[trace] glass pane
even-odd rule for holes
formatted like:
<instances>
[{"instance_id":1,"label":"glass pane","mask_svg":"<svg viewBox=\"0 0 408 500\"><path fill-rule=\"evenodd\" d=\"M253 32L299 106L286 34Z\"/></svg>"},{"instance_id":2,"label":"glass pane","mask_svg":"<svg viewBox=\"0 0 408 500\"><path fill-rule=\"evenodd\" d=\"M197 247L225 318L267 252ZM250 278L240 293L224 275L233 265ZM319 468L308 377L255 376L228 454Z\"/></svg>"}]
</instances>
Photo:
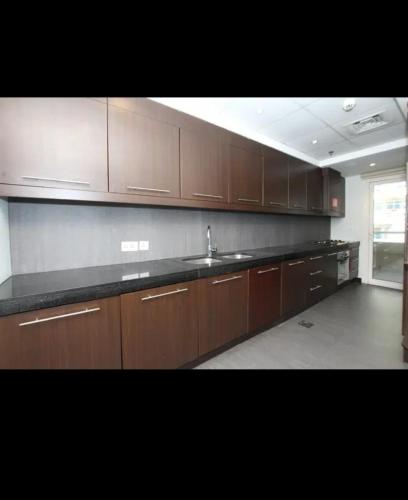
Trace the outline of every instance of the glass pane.
<instances>
[{"instance_id":1,"label":"glass pane","mask_svg":"<svg viewBox=\"0 0 408 500\"><path fill-rule=\"evenodd\" d=\"M373 232L373 278L379 280L399 283L403 283L403 269L404 253L405 231L405 214L406 184L404 180L400 182L386 183L374 186L374 215L373 219L374 223Z\"/></svg>"}]
</instances>

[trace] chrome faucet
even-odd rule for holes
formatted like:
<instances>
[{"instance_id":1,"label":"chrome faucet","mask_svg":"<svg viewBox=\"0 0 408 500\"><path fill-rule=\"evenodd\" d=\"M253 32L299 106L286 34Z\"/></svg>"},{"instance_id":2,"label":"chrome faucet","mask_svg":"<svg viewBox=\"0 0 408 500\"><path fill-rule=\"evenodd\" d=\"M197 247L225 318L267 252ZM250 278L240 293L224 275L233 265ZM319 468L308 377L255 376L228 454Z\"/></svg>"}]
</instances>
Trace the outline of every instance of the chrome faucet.
<instances>
[{"instance_id":1,"label":"chrome faucet","mask_svg":"<svg viewBox=\"0 0 408 500\"><path fill-rule=\"evenodd\" d=\"M210 258L214 255L212 254L217 252L217 248L216 246L211 244L211 229L210 225L208 225L207 232L207 238L208 242L207 249L207 256Z\"/></svg>"}]
</instances>

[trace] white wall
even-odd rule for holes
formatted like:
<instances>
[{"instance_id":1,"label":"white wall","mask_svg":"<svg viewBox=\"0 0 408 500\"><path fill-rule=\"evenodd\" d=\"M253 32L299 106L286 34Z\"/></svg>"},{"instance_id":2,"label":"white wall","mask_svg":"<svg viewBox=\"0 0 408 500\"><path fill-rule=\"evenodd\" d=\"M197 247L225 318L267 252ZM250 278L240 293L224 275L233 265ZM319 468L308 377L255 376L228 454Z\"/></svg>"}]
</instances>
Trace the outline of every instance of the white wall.
<instances>
[{"instance_id":1,"label":"white wall","mask_svg":"<svg viewBox=\"0 0 408 500\"><path fill-rule=\"evenodd\" d=\"M10 247L9 226L8 207L8 203L0 198L0 284L4 282L11 274Z\"/></svg>"},{"instance_id":2,"label":"white wall","mask_svg":"<svg viewBox=\"0 0 408 500\"><path fill-rule=\"evenodd\" d=\"M359 275L364 283L368 283L369 271L369 182L363 179L359 176L354 176L350 177L346 177L346 218L331 218L331 238L352 241L360 241L359 266Z\"/></svg>"}]
</instances>

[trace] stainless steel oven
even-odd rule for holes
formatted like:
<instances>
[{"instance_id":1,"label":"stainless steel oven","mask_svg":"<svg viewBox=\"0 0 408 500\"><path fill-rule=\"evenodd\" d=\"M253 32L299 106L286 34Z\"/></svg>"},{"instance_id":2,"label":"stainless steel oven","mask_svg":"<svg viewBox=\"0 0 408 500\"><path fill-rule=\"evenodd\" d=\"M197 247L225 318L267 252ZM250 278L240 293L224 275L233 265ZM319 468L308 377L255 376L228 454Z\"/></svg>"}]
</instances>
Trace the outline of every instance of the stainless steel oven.
<instances>
[{"instance_id":1,"label":"stainless steel oven","mask_svg":"<svg viewBox=\"0 0 408 500\"><path fill-rule=\"evenodd\" d=\"M338 271L338 279L337 281L338 285L339 285L344 282L349 280L349 267L350 251L346 250L347 251L342 251L337 253Z\"/></svg>"}]
</instances>

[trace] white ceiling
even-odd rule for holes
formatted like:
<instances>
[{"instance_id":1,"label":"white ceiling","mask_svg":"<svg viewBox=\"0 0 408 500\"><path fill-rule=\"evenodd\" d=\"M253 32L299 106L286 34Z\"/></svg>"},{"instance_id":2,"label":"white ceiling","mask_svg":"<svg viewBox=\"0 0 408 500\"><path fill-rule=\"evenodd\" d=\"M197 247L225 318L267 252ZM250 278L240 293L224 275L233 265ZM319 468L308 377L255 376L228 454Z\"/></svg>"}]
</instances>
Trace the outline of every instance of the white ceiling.
<instances>
[{"instance_id":1,"label":"white ceiling","mask_svg":"<svg viewBox=\"0 0 408 500\"><path fill-rule=\"evenodd\" d=\"M380 171L389 169L398 168L404 166L408 160L408 147L402 147L373 154L341 162L335 164L335 169L341 172L344 177ZM369 165L375 162L375 165L371 166Z\"/></svg>"},{"instance_id":2,"label":"white ceiling","mask_svg":"<svg viewBox=\"0 0 408 500\"><path fill-rule=\"evenodd\" d=\"M407 108L408 98L356 98L356 107L347 113L342 108L343 98L325 98L151 98L156 101L205 120L320 166L342 164L343 169L347 161L375 153L381 152L382 146L384 151L391 148L388 144L395 144L395 148L408 145L405 113ZM347 124L379 112L383 113L389 123L378 130L355 135L348 130ZM350 173L355 168L349 163ZM317 145L311 142L317 138Z\"/></svg>"}]
</instances>

